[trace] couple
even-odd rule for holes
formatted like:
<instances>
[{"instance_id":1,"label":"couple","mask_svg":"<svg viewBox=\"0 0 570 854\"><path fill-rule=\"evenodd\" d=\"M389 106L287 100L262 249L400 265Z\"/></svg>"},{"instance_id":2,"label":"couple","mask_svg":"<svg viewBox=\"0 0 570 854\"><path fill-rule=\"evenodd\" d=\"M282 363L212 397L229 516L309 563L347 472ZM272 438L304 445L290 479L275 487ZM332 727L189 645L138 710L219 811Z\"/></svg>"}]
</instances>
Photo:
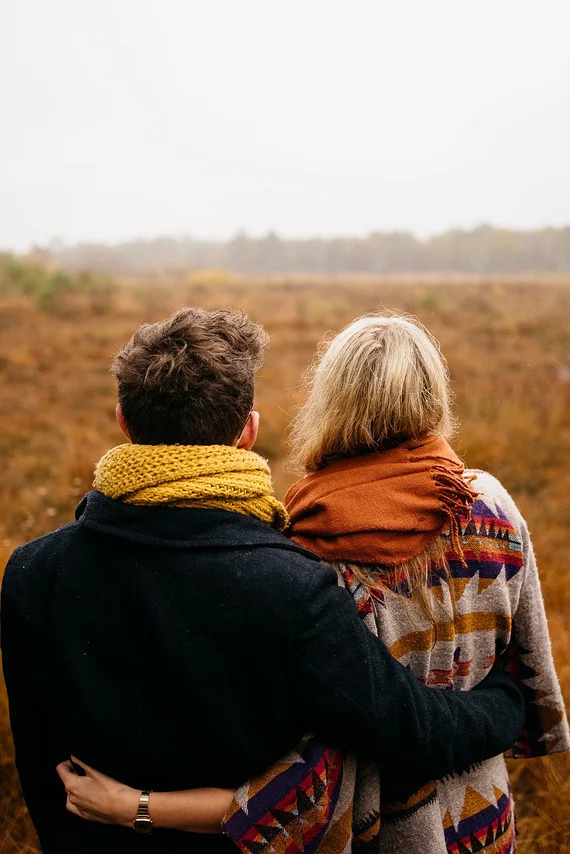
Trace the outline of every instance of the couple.
<instances>
[{"instance_id":1,"label":"couple","mask_svg":"<svg viewBox=\"0 0 570 854\"><path fill-rule=\"evenodd\" d=\"M447 368L434 339L412 318L382 314L363 316L336 335L316 365L292 432L293 455L307 473L287 494L285 507L273 496L268 464L253 452L259 417L253 409L254 375L261 365L267 335L243 313L186 308L157 324L142 326L114 359L118 391L117 421L129 442L110 450L96 466L94 488L78 506L75 522L15 550L5 571L2 599L2 644L17 765L26 801L44 853L181 852L351 852L514 852L513 803L503 755L529 757L569 749L568 727L551 654L536 565L526 525L507 491L490 474L465 469L446 441L453 429Z\"/></svg>"}]
</instances>

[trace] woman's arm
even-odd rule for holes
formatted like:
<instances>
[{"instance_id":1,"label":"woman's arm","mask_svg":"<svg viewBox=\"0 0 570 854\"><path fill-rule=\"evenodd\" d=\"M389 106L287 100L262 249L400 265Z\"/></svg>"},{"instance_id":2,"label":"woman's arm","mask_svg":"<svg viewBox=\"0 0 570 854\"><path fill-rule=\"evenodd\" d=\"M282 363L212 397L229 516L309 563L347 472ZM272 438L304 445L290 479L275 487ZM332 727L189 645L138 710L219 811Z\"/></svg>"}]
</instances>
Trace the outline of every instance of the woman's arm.
<instances>
[{"instance_id":1,"label":"woman's arm","mask_svg":"<svg viewBox=\"0 0 570 854\"><path fill-rule=\"evenodd\" d=\"M507 755L516 758L526 758L547 755L570 750L570 734L564 701L553 661L550 638L541 586L533 548L527 526L516 507L512 501L520 534L524 559L522 571L523 575L520 595L513 621L513 632L508 651L508 669L516 683L523 685L523 695L525 702L523 727L515 745Z\"/></svg>"},{"instance_id":2,"label":"woman's arm","mask_svg":"<svg viewBox=\"0 0 570 854\"><path fill-rule=\"evenodd\" d=\"M74 762L85 770L85 776L79 776L73 769L71 762L63 762L56 768L64 784L67 795L67 810L87 820L132 827L139 803L140 791L125 785L73 758ZM233 800L234 790L210 788L173 792L151 792L149 808L150 816L155 827L178 829L182 831L215 834L223 833L221 823Z\"/></svg>"}]
</instances>

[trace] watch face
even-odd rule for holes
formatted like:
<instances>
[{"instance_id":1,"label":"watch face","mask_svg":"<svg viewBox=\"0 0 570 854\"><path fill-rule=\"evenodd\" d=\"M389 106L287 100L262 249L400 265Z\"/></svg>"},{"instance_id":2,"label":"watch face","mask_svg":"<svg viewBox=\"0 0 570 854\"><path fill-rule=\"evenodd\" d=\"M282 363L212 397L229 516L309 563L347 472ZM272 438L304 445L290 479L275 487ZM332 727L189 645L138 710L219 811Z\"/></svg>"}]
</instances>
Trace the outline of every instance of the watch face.
<instances>
[{"instance_id":1,"label":"watch face","mask_svg":"<svg viewBox=\"0 0 570 854\"><path fill-rule=\"evenodd\" d=\"M153 821L148 817L136 817L133 823L133 829L138 833L146 834L150 834L152 831Z\"/></svg>"}]
</instances>

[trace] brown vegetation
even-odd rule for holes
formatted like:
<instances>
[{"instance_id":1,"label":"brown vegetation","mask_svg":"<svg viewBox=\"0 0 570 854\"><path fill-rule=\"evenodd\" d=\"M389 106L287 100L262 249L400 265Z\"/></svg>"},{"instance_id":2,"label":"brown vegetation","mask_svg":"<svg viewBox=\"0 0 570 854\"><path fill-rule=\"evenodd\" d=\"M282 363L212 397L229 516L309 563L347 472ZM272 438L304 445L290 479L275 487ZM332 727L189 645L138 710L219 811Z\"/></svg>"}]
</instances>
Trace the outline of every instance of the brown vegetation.
<instances>
[{"instance_id":1,"label":"brown vegetation","mask_svg":"<svg viewBox=\"0 0 570 854\"><path fill-rule=\"evenodd\" d=\"M295 403L299 378L326 330L337 330L360 313L384 306L414 313L437 335L449 360L462 428L454 445L470 466L490 469L514 495L531 527L542 575L555 656L566 699L570 704L570 571L565 560L570 531L570 291L568 283L484 281L475 282L375 281L242 281L223 276L202 274L174 281L136 281L105 288L103 299L93 288L60 287L56 300L44 296L35 299L18 288L0 288L0 571L14 546L70 520L77 500L90 485L94 463L107 448L122 441L114 420L114 388L107 368L115 351L141 322L157 320L182 304L242 308L267 327L273 341L260 377L257 405L263 415L258 450L272 462L279 496L294 477L283 468L285 430ZM564 756L554 760L523 762L511 766L518 803L521 852L570 852L570 760ZM5 698L0 696L0 853L37 852L20 797L13 767Z\"/></svg>"}]
</instances>

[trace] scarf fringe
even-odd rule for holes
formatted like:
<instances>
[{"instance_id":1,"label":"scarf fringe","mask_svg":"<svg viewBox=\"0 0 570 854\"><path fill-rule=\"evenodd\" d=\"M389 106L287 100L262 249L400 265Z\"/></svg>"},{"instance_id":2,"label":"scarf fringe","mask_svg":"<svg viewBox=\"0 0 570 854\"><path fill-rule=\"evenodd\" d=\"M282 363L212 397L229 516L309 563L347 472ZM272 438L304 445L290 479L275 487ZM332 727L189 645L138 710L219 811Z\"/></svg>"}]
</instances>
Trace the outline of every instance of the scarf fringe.
<instances>
[{"instance_id":1,"label":"scarf fringe","mask_svg":"<svg viewBox=\"0 0 570 854\"><path fill-rule=\"evenodd\" d=\"M463 567L467 567L461 536L462 532L459 517L464 516L470 519L472 511L472 501L480 494L471 488L472 476L467 479L461 474L452 472L443 466L437 464L434 468L434 480L437 485L442 511L446 516L449 524L451 545L454 551L458 554Z\"/></svg>"}]
</instances>

